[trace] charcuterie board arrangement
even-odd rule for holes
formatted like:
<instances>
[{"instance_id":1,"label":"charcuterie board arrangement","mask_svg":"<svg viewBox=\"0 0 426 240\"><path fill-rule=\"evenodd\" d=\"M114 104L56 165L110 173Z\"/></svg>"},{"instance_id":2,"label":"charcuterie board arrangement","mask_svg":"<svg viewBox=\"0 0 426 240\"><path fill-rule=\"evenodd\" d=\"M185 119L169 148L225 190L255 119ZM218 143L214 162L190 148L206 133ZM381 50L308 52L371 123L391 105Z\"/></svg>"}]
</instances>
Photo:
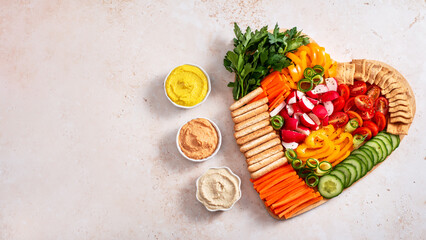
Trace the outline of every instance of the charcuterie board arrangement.
<instances>
[{"instance_id":1,"label":"charcuterie board arrangement","mask_svg":"<svg viewBox=\"0 0 426 240\"><path fill-rule=\"evenodd\" d=\"M225 68L237 76L228 86L232 88L235 101L230 107L231 116L235 124L234 128L236 141L245 157L253 186L269 213L276 219L287 219L301 214L316 207L341 194L344 189L350 187L364 176L370 173L394 151L408 131L416 111L414 95L406 79L394 68L382 62L363 59L357 59L343 63L333 60L323 47L295 28L283 31L277 26L270 32L267 27L254 31L248 28L243 33L235 23L234 49L227 52L224 61Z\"/></svg>"}]
</instances>

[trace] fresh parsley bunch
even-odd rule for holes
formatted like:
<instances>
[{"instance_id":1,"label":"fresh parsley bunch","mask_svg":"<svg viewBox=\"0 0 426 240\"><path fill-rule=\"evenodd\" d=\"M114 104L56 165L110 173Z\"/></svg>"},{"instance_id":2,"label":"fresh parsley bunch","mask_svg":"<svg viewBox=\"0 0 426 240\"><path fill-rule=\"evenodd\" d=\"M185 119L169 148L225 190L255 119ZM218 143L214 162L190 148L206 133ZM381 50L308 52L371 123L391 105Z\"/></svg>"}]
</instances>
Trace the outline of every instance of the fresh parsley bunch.
<instances>
[{"instance_id":1,"label":"fresh parsley bunch","mask_svg":"<svg viewBox=\"0 0 426 240\"><path fill-rule=\"evenodd\" d=\"M249 26L243 34L238 25L234 22L234 28L235 38L233 39L235 47L233 51L228 51L224 59L224 66L230 72L235 72L236 76L235 81L228 84L228 87L233 87L233 99L238 100L259 86L262 79L273 69L279 71L292 63L290 59L286 57L286 53L297 50L300 46L309 44L309 38L303 34L295 27L284 32L280 32L277 23L272 33L268 32L268 25L259 30L251 31Z\"/></svg>"}]
</instances>

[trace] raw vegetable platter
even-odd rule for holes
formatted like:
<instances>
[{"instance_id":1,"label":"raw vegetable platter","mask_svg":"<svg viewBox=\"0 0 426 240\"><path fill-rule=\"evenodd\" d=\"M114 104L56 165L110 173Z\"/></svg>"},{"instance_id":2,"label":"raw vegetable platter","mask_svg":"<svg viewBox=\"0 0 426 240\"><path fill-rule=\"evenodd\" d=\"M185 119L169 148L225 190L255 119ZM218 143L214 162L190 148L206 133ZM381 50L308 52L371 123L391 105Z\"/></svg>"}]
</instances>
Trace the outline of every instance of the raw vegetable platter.
<instances>
[{"instance_id":1,"label":"raw vegetable platter","mask_svg":"<svg viewBox=\"0 0 426 240\"><path fill-rule=\"evenodd\" d=\"M243 33L236 23L234 29L234 49L227 52L224 61L225 68L229 71L235 73L235 80L229 83L235 102L230 106L231 116L235 124L234 128L236 141L245 157L253 186L271 216L280 220L292 218L316 207L339 195L377 167L398 147L403 137L407 134L416 110L413 92L406 79L394 68L380 61L357 59L343 63L333 60L323 47L297 29L280 30L277 24L270 32L267 27L253 31L249 27Z\"/></svg>"}]
</instances>

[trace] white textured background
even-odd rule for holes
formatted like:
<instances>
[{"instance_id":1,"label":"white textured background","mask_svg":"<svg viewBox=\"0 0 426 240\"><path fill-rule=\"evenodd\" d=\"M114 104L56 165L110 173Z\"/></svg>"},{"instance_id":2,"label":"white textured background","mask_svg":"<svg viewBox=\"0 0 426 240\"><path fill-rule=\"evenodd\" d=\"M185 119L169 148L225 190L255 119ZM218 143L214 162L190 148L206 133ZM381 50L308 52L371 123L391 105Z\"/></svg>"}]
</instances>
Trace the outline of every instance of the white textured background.
<instances>
[{"instance_id":1,"label":"white textured background","mask_svg":"<svg viewBox=\"0 0 426 240\"><path fill-rule=\"evenodd\" d=\"M425 108L426 42L425 1L280 1L152 1L85 1L60 1L0 0L0 239L271 239L426 239L426 185ZM417 113L409 133L395 153L371 174L332 201L296 218L283 222L276 221L267 214L251 185L243 156L239 152L232 134L233 125L227 108L232 102L231 90L225 86L234 77L222 67L223 55L232 47L233 21L256 28L268 24L271 28L277 22L283 27L298 26L316 40L338 61L347 61L353 58L377 59L396 67L409 81L415 92L417 103ZM205 103L192 110L176 109L164 96L162 87L164 76L175 66L188 62L202 65L212 77L212 93ZM209 167L227 165L242 178L243 197L229 213L209 213L195 198L195 179ZM223 132L223 146L214 159L198 164L187 161L177 153L175 138L178 127L186 121L199 116L212 118Z\"/></svg>"}]
</instances>

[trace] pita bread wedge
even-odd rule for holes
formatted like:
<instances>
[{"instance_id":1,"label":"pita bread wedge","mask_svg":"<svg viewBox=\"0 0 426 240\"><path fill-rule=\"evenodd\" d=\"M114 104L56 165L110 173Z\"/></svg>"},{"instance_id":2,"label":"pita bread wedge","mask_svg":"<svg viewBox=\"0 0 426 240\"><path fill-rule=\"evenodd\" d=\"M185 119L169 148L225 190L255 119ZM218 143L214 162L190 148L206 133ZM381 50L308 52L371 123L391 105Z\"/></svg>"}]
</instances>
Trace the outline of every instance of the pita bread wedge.
<instances>
[{"instance_id":1,"label":"pita bread wedge","mask_svg":"<svg viewBox=\"0 0 426 240\"><path fill-rule=\"evenodd\" d=\"M412 117L411 118L411 113L409 112L402 111L398 111L396 112L391 112L390 114L390 118L394 118L401 117L407 119L411 119ZM394 121L395 120L391 121L394 122Z\"/></svg>"},{"instance_id":2,"label":"pita bread wedge","mask_svg":"<svg viewBox=\"0 0 426 240\"><path fill-rule=\"evenodd\" d=\"M390 102L389 103L389 107L404 106L410 106L410 104L408 100L406 99L401 99L403 100L398 100Z\"/></svg>"},{"instance_id":3,"label":"pita bread wedge","mask_svg":"<svg viewBox=\"0 0 426 240\"><path fill-rule=\"evenodd\" d=\"M392 123L397 123L410 124L412 121L412 119L409 119L401 117L397 117L389 119L389 122Z\"/></svg>"},{"instance_id":4,"label":"pita bread wedge","mask_svg":"<svg viewBox=\"0 0 426 240\"><path fill-rule=\"evenodd\" d=\"M392 72L394 71L389 71L388 73L384 74L382 78L381 77L381 81L377 83L378 86L383 89L383 88L386 87L384 86L389 84L389 82L394 82L393 78L392 77L394 73Z\"/></svg>"},{"instance_id":5,"label":"pita bread wedge","mask_svg":"<svg viewBox=\"0 0 426 240\"><path fill-rule=\"evenodd\" d=\"M345 71L346 71L345 63L337 63L336 70L336 75L335 77L339 84L344 84L345 82L345 73L346 75Z\"/></svg>"},{"instance_id":6,"label":"pita bread wedge","mask_svg":"<svg viewBox=\"0 0 426 240\"><path fill-rule=\"evenodd\" d=\"M390 92L396 88L398 88L400 85L396 82L394 82L392 83L385 88L381 89L381 94L384 95Z\"/></svg>"},{"instance_id":7,"label":"pita bread wedge","mask_svg":"<svg viewBox=\"0 0 426 240\"><path fill-rule=\"evenodd\" d=\"M350 63L346 63L348 64L345 64L345 84L353 85L355 69L355 65Z\"/></svg>"},{"instance_id":8,"label":"pita bread wedge","mask_svg":"<svg viewBox=\"0 0 426 240\"><path fill-rule=\"evenodd\" d=\"M367 81L368 83L373 84L375 83L376 77L381 70L382 69L382 65L379 63L375 63L373 67L370 70L369 79Z\"/></svg>"},{"instance_id":9,"label":"pita bread wedge","mask_svg":"<svg viewBox=\"0 0 426 240\"><path fill-rule=\"evenodd\" d=\"M387 99L389 99L398 94L405 93L405 94L407 93L407 89L400 83L402 82L397 82L398 86L394 88L389 92L386 94L385 95Z\"/></svg>"},{"instance_id":10,"label":"pita bread wedge","mask_svg":"<svg viewBox=\"0 0 426 240\"><path fill-rule=\"evenodd\" d=\"M355 65L354 78L354 79L364 81L362 80L365 72L365 66L366 60L364 59L355 59L351 62Z\"/></svg>"},{"instance_id":11,"label":"pita bread wedge","mask_svg":"<svg viewBox=\"0 0 426 240\"><path fill-rule=\"evenodd\" d=\"M405 106L400 105L393 107L389 107L389 112L391 113L400 111L409 113L411 110L412 109L408 106Z\"/></svg>"},{"instance_id":12,"label":"pita bread wedge","mask_svg":"<svg viewBox=\"0 0 426 240\"><path fill-rule=\"evenodd\" d=\"M383 79L383 78L386 74L390 72L390 70L388 68L384 67L382 67L382 68L378 74L376 76L374 83L375 84L379 86L379 85Z\"/></svg>"},{"instance_id":13,"label":"pita bread wedge","mask_svg":"<svg viewBox=\"0 0 426 240\"><path fill-rule=\"evenodd\" d=\"M388 122L387 131L389 133L399 135L406 135L408 134L408 130L410 126L410 124L400 123L394 123Z\"/></svg>"},{"instance_id":14,"label":"pita bread wedge","mask_svg":"<svg viewBox=\"0 0 426 240\"><path fill-rule=\"evenodd\" d=\"M367 60L366 63L366 72L364 72L363 82L364 80L366 83L369 79L370 72L371 68L375 65L373 61L369 60Z\"/></svg>"},{"instance_id":15,"label":"pita bread wedge","mask_svg":"<svg viewBox=\"0 0 426 240\"><path fill-rule=\"evenodd\" d=\"M401 94L394 95L393 97L392 97L388 99L389 103L400 100L407 100L408 102L408 98L407 94L403 93Z\"/></svg>"},{"instance_id":16,"label":"pita bread wedge","mask_svg":"<svg viewBox=\"0 0 426 240\"><path fill-rule=\"evenodd\" d=\"M383 89L385 89L389 87L389 85L390 85L394 83L398 83L399 81L397 73L394 72L392 76L391 75L383 85Z\"/></svg>"}]
</instances>

